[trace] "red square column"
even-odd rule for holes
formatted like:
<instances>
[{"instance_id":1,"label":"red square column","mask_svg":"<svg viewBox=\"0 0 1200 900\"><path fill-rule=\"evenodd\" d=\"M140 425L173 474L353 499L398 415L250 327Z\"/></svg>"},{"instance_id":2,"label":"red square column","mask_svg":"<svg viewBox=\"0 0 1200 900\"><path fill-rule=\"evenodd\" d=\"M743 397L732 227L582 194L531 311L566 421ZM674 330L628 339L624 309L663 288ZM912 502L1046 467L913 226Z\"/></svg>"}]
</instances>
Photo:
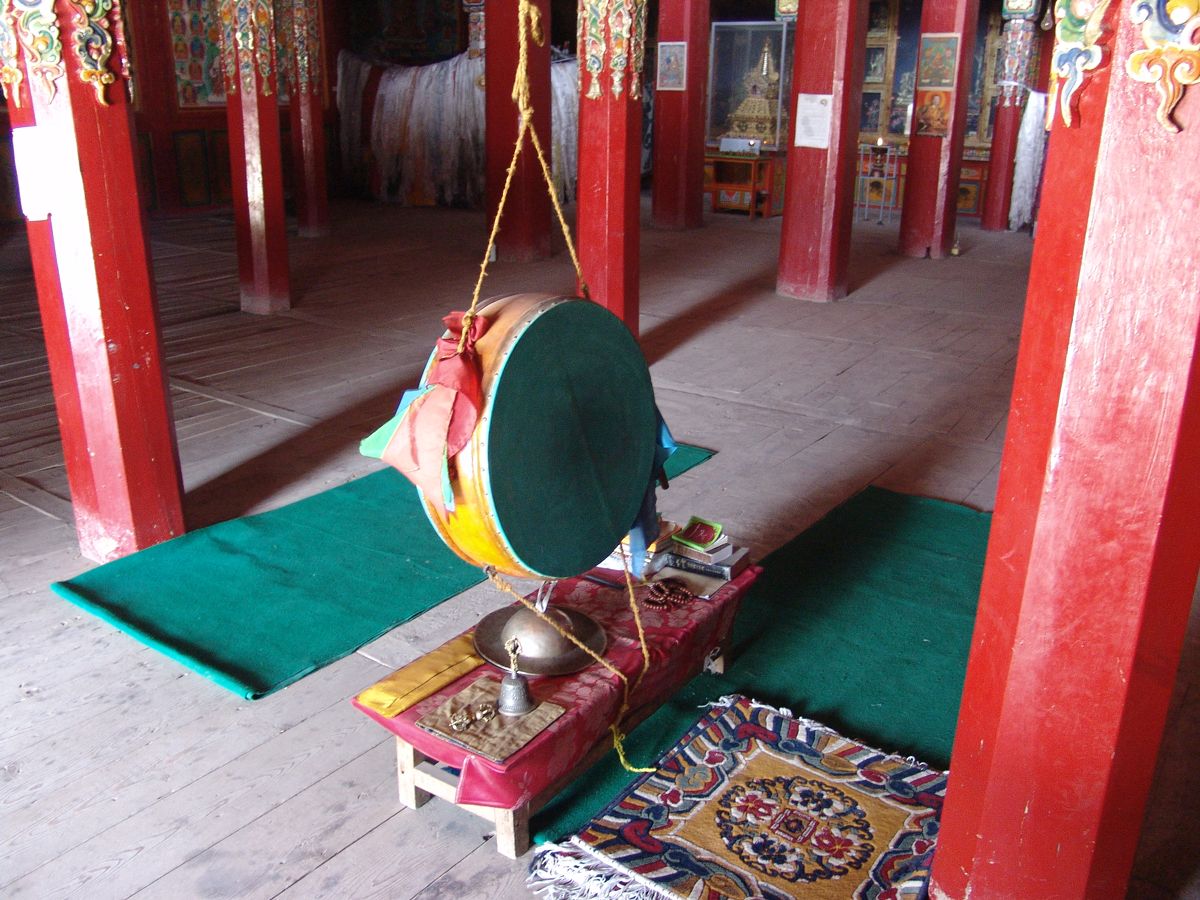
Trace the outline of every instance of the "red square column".
<instances>
[{"instance_id":1,"label":"red square column","mask_svg":"<svg viewBox=\"0 0 1200 900\"><path fill-rule=\"evenodd\" d=\"M484 24L486 31L485 72L486 110L485 164L488 218L492 220L498 207L519 127L519 111L513 99L513 85L518 63L518 0L489 0L485 4ZM531 138L527 136L510 187L496 244L498 258L514 261L529 261L550 257L551 203ZM532 4L538 13L544 36L540 46L534 38L527 44L527 64L534 126L545 153L552 146L551 121L550 44L545 35L549 29L549 0L535 0Z\"/></svg>"},{"instance_id":2,"label":"red square column","mask_svg":"<svg viewBox=\"0 0 1200 900\"><path fill-rule=\"evenodd\" d=\"M800 4L797 17L793 87L789 108L790 138L787 154L787 178L777 285L778 294L806 300L829 301L846 296L851 236L857 143L865 51L866 0L806 0ZM828 106L829 130L817 137L804 133L805 123L796 123L798 95L807 95L814 103ZM794 133L799 124L805 146L795 146Z\"/></svg>"},{"instance_id":3,"label":"red square column","mask_svg":"<svg viewBox=\"0 0 1200 900\"><path fill-rule=\"evenodd\" d=\"M276 0L277 30L281 52L280 56L288 80L295 205L300 237L318 237L329 233L329 224L323 91L324 82L320 6L319 0Z\"/></svg>"},{"instance_id":4,"label":"red square column","mask_svg":"<svg viewBox=\"0 0 1200 900\"><path fill-rule=\"evenodd\" d=\"M225 76L230 156L242 308L245 312L265 314L287 309L291 307L283 188L279 114L276 84L276 56L273 9L270 0L219 0L222 25L222 62Z\"/></svg>"},{"instance_id":5,"label":"red square column","mask_svg":"<svg viewBox=\"0 0 1200 900\"><path fill-rule=\"evenodd\" d=\"M658 42L681 42L686 44L686 67L682 74L682 89L665 86L663 76L655 93L651 222L658 227L673 229L697 228L703 225L704 158L708 49L710 26L709 0L660 0L658 23ZM668 81L673 81L674 73L663 73Z\"/></svg>"},{"instance_id":6,"label":"red square column","mask_svg":"<svg viewBox=\"0 0 1200 900\"><path fill-rule=\"evenodd\" d=\"M909 144L899 242L900 252L908 256L941 258L950 255L955 239L958 189L979 4L979 0L926 0L922 6L921 37L917 63L912 132ZM951 64L946 51L955 37L958 49ZM937 42L922 59L927 37Z\"/></svg>"},{"instance_id":7,"label":"red square column","mask_svg":"<svg viewBox=\"0 0 1200 900\"><path fill-rule=\"evenodd\" d=\"M1200 157L1200 93L1191 90L1168 117L1184 127L1178 134L1160 125L1160 93L1128 72L1153 80L1154 71L1139 69L1137 54L1146 44L1125 9L1112 5L1105 24L1088 35L1099 69L1059 83L1061 105L1052 105L1054 118L999 490L933 873L932 897L1124 897L1180 655L1200 562L1195 520L1200 494L1195 462L1200 456L1200 267L1195 255L1194 207L1178 199L1195 196L1195 160ZM1136 185L1130 173L1155 173Z\"/></svg>"},{"instance_id":8,"label":"red square column","mask_svg":"<svg viewBox=\"0 0 1200 900\"><path fill-rule=\"evenodd\" d=\"M641 79L643 67L646 3L642 0L582 0L579 9L579 57L581 76L579 123L577 226L580 262L591 297L621 318L636 336L638 332L639 301L640 175L642 110Z\"/></svg>"},{"instance_id":9,"label":"red square column","mask_svg":"<svg viewBox=\"0 0 1200 900\"><path fill-rule=\"evenodd\" d=\"M126 88L126 52L119 9L90 15L76 4L61 0L3 18L3 61L22 207L28 221L29 239L68 478L82 554L103 562L183 533L179 466L136 175L131 111Z\"/></svg>"}]
</instances>

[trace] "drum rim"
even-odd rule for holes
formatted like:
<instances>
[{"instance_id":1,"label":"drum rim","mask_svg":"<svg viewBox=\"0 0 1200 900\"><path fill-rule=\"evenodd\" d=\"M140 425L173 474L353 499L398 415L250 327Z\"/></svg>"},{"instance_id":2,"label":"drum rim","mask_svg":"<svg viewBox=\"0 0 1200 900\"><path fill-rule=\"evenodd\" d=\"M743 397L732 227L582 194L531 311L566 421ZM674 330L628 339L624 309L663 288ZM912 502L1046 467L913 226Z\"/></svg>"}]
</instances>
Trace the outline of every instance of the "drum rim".
<instances>
[{"instance_id":1,"label":"drum rim","mask_svg":"<svg viewBox=\"0 0 1200 900\"><path fill-rule=\"evenodd\" d=\"M474 493L485 506L485 524L501 559L499 563L490 563L463 547L455 532L452 513L439 514L432 503L422 495L422 506L431 525L451 550L469 564L487 567L494 565L497 569L519 577L550 579L565 577L562 573L552 574L533 567L516 552L500 519L492 489L486 440L481 442L473 438L470 445L470 458L479 490ZM530 305L512 323L494 353L494 361L481 386L483 402L476 428L490 429L493 418L496 392L492 387L499 381L511 358L514 346L530 325L549 310L564 304L577 302L588 304L613 316L605 307L580 297L544 292L529 291L497 295L480 306L479 314L486 316L488 309L497 304L514 302L522 298L530 298ZM420 387L426 387L429 373L437 357L436 345L422 373ZM647 484L653 467L652 457L646 472ZM647 383L653 396L653 385L647 369ZM442 337L451 335L447 329Z\"/></svg>"}]
</instances>

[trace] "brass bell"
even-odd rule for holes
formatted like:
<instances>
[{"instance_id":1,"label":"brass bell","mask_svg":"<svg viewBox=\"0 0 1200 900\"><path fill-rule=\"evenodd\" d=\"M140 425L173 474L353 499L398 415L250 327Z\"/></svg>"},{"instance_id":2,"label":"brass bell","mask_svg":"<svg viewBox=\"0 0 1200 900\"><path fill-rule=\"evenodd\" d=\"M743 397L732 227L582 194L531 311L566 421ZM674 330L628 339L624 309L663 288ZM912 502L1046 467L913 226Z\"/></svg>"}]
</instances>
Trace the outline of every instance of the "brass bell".
<instances>
[{"instance_id":1,"label":"brass bell","mask_svg":"<svg viewBox=\"0 0 1200 900\"><path fill-rule=\"evenodd\" d=\"M512 636L503 645L509 656L509 671L501 681L497 706L497 710L501 715L514 717L523 715L533 710L537 705L533 698L527 678L519 672L519 663L518 658L521 648L521 642Z\"/></svg>"},{"instance_id":2,"label":"brass bell","mask_svg":"<svg viewBox=\"0 0 1200 900\"><path fill-rule=\"evenodd\" d=\"M521 716L533 710L537 705L532 696L528 680L524 675L510 673L505 675L501 681L497 709L500 715L514 717Z\"/></svg>"}]
</instances>

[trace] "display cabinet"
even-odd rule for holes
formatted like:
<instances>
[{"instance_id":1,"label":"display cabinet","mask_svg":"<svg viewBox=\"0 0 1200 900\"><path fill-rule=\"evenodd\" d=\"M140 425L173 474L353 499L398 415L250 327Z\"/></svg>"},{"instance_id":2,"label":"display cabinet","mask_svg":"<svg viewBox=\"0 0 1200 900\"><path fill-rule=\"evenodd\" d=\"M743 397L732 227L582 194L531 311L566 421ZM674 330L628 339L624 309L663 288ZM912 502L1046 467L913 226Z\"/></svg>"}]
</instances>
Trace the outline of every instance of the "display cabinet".
<instances>
[{"instance_id":1,"label":"display cabinet","mask_svg":"<svg viewBox=\"0 0 1200 900\"><path fill-rule=\"evenodd\" d=\"M713 22L710 51L707 127L707 143L714 148L734 143L749 151L782 149L786 147L792 58L789 26L785 22Z\"/></svg>"}]
</instances>

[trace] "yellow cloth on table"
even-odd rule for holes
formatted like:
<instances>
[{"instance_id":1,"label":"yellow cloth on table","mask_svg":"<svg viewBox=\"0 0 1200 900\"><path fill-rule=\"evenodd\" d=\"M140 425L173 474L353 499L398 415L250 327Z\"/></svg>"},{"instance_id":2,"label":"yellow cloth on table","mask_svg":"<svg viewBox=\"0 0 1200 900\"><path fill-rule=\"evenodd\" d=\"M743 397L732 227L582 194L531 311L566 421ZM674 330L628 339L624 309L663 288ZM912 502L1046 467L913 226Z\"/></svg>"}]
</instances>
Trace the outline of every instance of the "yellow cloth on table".
<instances>
[{"instance_id":1,"label":"yellow cloth on table","mask_svg":"<svg viewBox=\"0 0 1200 900\"><path fill-rule=\"evenodd\" d=\"M468 633L452 640L398 670L360 693L357 698L360 704L387 717L394 717L482 664L484 660L475 653L473 635Z\"/></svg>"}]
</instances>

